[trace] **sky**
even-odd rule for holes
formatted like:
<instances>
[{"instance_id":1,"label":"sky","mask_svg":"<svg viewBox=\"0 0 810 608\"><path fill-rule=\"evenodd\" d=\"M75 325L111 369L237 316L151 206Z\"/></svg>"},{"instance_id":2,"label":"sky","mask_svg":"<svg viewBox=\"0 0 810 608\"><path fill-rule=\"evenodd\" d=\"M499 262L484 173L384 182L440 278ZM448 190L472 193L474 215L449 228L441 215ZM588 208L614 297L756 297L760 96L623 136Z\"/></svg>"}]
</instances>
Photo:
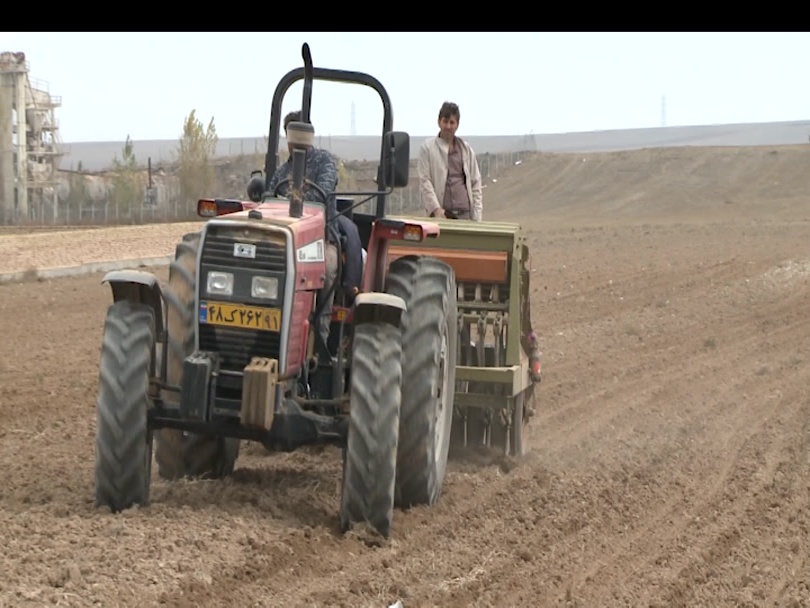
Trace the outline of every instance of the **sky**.
<instances>
[{"instance_id":1,"label":"sky","mask_svg":"<svg viewBox=\"0 0 810 608\"><path fill-rule=\"evenodd\" d=\"M365 72L380 80L391 96L395 128L419 137L436 133L438 109L445 100L457 102L461 115L458 135L526 135L658 127L805 120L810 118L810 80L806 76L806 61L810 54L810 33L452 33L430 32L406 33L272 33L72 33L0 32L0 51L24 52L30 65L30 77L47 82L50 93L63 99L57 112L62 142L112 141L180 138L185 117L193 110L205 125L212 119L220 138L257 137L268 133L272 97L279 79L290 70L302 66L301 44L308 42L315 66ZM379 135L382 130L382 105L375 91L365 86L317 81L313 85L311 119L317 135ZM281 114L301 107L302 82L287 90Z\"/></svg>"}]
</instances>

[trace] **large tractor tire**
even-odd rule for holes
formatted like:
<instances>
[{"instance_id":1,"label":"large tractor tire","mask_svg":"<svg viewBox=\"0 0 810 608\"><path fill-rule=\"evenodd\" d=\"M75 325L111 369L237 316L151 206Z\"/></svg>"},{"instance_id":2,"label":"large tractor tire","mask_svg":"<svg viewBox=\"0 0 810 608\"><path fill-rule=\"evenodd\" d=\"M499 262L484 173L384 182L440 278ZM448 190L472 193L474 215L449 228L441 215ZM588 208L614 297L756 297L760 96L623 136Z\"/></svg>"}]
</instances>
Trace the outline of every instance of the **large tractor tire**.
<instances>
[{"instance_id":1,"label":"large tractor tire","mask_svg":"<svg viewBox=\"0 0 810 608\"><path fill-rule=\"evenodd\" d=\"M149 503L151 479L152 445L152 433L148 427L148 410L153 406L149 395L150 375L154 370L156 333L154 312L149 305L124 300L112 304L107 311L101 348L97 410L95 478L95 506L107 506L115 513L137 505L145 506Z\"/></svg>"},{"instance_id":2,"label":"large tractor tire","mask_svg":"<svg viewBox=\"0 0 810 608\"><path fill-rule=\"evenodd\" d=\"M382 536L389 537L393 516L397 458L402 371L401 361L402 347L399 329L385 322L363 323L354 329L350 389L350 417L347 444L344 455L340 511L341 528L345 532L357 523L368 523Z\"/></svg>"},{"instance_id":3,"label":"large tractor tire","mask_svg":"<svg viewBox=\"0 0 810 608\"><path fill-rule=\"evenodd\" d=\"M391 263L388 273L386 291L403 299L407 306L402 318L402 345L403 376L408 381L408 391L403 391L401 411L397 471L397 506L405 508L417 505L434 505L441 495L445 476L452 425L455 390L455 371L457 363L458 317L455 275L450 265L432 257L404 256Z\"/></svg>"},{"instance_id":4,"label":"large tractor tire","mask_svg":"<svg viewBox=\"0 0 810 608\"><path fill-rule=\"evenodd\" d=\"M176 386L182 386L184 358L193 352L196 315L195 298L197 280L196 266L200 235L196 233L188 233L176 247L175 258L170 266L168 284L164 291L167 321L167 383ZM175 429L163 428L156 434L156 457L159 475L165 479L196 478L222 478L232 473L238 456L240 443L238 439L195 434Z\"/></svg>"}]
</instances>

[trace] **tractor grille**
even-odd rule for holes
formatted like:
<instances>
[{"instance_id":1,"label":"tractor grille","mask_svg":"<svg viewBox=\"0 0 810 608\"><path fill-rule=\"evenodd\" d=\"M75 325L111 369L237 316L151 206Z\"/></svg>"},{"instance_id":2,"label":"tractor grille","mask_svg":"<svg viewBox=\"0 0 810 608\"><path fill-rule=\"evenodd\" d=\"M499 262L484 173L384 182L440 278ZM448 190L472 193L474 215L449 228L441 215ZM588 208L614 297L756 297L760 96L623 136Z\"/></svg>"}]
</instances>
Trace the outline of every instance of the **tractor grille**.
<instances>
[{"instance_id":1,"label":"tractor grille","mask_svg":"<svg viewBox=\"0 0 810 608\"><path fill-rule=\"evenodd\" d=\"M242 229L211 226L205 238L201 260L202 264L223 267L231 266L247 270L271 271L281 273L286 273L286 249L280 237L273 235L271 241L266 232L253 229ZM242 258L234 256L234 247L235 243L251 243L256 245L256 258Z\"/></svg>"},{"instance_id":2,"label":"tractor grille","mask_svg":"<svg viewBox=\"0 0 810 608\"><path fill-rule=\"evenodd\" d=\"M272 306L281 308L286 289L287 267L286 237L281 233L248 226L219 226L209 225L203 241L201 255L201 265L202 277L210 269L233 271L235 278L234 294L229 297L215 297L218 301L248 304L254 306ZM199 324L199 349L219 352L221 369L241 372L254 356L280 358L280 333ZM279 280L279 298L274 302L253 299L250 295L250 282L253 275L276 276ZM255 258L234 257L234 247L235 243L252 244L256 247ZM282 327L287 320L282 316Z\"/></svg>"},{"instance_id":3,"label":"tractor grille","mask_svg":"<svg viewBox=\"0 0 810 608\"><path fill-rule=\"evenodd\" d=\"M280 349L280 334L275 333L199 325L199 346L200 350L214 351L219 353L220 359L220 365L222 369L241 372L254 356L273 358L278 358Z\"/></svg>"}]
</instances>

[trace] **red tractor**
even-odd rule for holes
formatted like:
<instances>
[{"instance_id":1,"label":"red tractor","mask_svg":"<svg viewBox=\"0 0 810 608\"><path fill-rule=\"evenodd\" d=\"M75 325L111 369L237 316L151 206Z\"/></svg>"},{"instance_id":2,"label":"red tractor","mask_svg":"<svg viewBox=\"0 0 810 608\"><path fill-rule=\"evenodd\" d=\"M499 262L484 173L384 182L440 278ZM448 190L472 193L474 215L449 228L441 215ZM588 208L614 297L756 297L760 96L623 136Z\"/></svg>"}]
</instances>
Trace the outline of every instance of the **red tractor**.
<instances>
[{"instance_id":1,"label":"red tractor","mask_svg":"<svg viewBox=\"0 0 810 608\"><path fill-rule=\"evenodd\" d=\"M259 442L272 451L291 451L308 444L331 443L344 448L340 521L344 532L357 522L368 522L382 535L389 536L394 508L436 503L442 491L453 417L458 327L455 274L450 265L430 255L407 255L389 263L388 249L390 241L421 242L439 234L438 224L416 219L405 221L385 218L386 196L409 182L409 134L393 131L392 106L387 92L377 79L363 73L312 67L308 46L303 45L304 67L292 70L279 81L273 98L264 179L267 186L276 168L283 96L294 81L305 80L300 122L289 126L307 131L313 80L354 83L371 87L381 96L384 112L380 162L375 192L328 192L323 195L376 197L376 214L355 213L353 199L340 198L339 210L355 224L366 252L360 294L336 294L329 340L318 338L319 292L325 281L325 241L329 228L323 203L302 200L306 149L293 149L289 200L265 191L260 201L205 199L198 202L198 215L209 218L199 232L187 234L178 245L165 286L152 274L136 270L113 271L103 279L111 286L114 302L108 307L101 352L95 475L96 504L117 511L149 502L153 440L159 475L167 479L190 477L220 478L233 472L242 439Z\"/></svg>"}]
</instances>

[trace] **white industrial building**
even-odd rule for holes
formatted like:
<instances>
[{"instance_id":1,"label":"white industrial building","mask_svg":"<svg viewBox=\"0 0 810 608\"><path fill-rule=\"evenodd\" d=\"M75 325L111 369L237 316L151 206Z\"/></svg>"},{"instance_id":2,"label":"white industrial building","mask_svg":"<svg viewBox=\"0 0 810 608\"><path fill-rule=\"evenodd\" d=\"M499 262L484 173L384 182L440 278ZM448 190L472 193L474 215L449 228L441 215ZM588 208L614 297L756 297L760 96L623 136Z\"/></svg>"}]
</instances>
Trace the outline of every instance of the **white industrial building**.
<instances>
[{"instance_id":1,"label":"white industrial building","mask_svg":"<svg viewBox=\"0 0 810 608\"><path fill-rule=\"evenodd\" d=\"M21 223L55 218L57 214L57 173L64 152L54 111L61 105L61 97L50 95L47 83L29 77L29 65L22 52L0 52L0 224Z\"/></svg>"}]
</instances>

